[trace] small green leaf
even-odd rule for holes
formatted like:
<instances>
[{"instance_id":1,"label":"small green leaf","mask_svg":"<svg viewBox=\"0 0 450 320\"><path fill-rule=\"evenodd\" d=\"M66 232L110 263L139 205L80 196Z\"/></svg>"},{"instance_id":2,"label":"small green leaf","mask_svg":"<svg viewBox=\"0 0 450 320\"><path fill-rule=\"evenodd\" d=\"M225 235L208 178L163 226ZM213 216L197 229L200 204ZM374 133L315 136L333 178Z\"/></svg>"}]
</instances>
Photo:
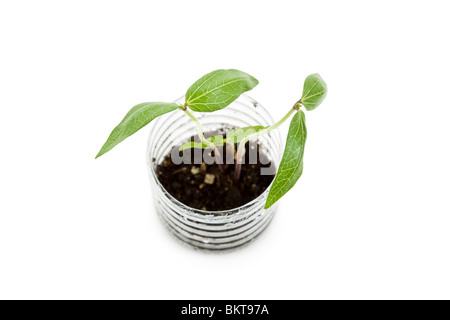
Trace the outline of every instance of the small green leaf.
<instances>
[{"instance_id":1,"label":"small green leaf","mask_svg":"<svg viewBox=\"0 0 450 320\"><path fill-rule=\"evenodd\" d=\"M226 107L243 93L252 89L259 83L255 78L244 72L238 70L232 69L227 70L219 69L205 75L198 80L190 87L186 93L185 98L188 107L194 111L203 112L211 112L219 110Z\"/></svg>"},{"instance_id":2,"label":"small green leaf","mask_svg":"<svg viewBox=\"0 0 450 320\"><path fill-rule=\"evenodd\" d=\"M305 116L302 110L299 110L294 116L291 121L285 148L283 156L275 178L271 187L265 206L266 209L270 207L291 189L295 184L302 174L303 170L303 158L304 150L307 134L305 122Z\"/></svg>"},{"instance_id":3,"label":"small green leaf","mask_svg":"<svg viewBox=\"0 0 450 320\"><path fill-rule=\"evenodd\" d=\"M323 79L317 73L308 76L305 80L304 85L302 97L300 101L305 106L306 110L310 111L314 109L319 106L326 96L327 92L327 86Z\"/></svg>"},{"instance_id":4,"label":"small green leaf","mask_svg":"<svg viewBox=\"0 0 450 320\"><path fill-rule=\"evenodd\" d=\"M199 148L206 149L211 147L202 142L196 142L192 141L182 145L179 149L179 151L182 151L186 149L195 148ZM207 140L213 143L217 147L221 146L224 144L224 140L222 135L215 135L217 136L212 136L206 139Z\"/></svg>"},{"instance_id":5,"label":"small green leaf","mask_svg":"<svg viewBox=\"0 0 450 320\"><path fill-rule=\"evenodd\" d=\"M251 126L235 129L228 131L225 140L222 135L213 136L205 140L215 143L213 144L218 147L224 145L224 143L238 143L248 136L261 130L266 128L262 126ZM186 149L195 148L199 148L206 149L210 147L202 142L196 142L192 141L182 145L179 150L182 151Z\"/></svg>"},{"instance_id":6,"label":"small green leaf","mask_svg":"<svg viewBox=\"0 0 450 320\"><path fill-rule=\"evenodd\" d=\"M259 126L252 126L241 128L231 130L227 133L226 138L226 142L229 143L238 143L240 142L248 136L252 134L262 130L266 128L262 126L257 125Z\"/></svg>"},{"instance_id":7,"label":"small green leaf","mask_svg":"<svg viewBox=\"0 0 450 320\"><path fill-rule=\"evenodd\" d=\"M176 110L180 106L175 103L151 102L142 103L135 106L128 112L124 118L113 130L105 143L99 152L96 157L97 158L110 150L125 139L133 134L157 117L169 112Z\"/></svg>"}]
</instances>

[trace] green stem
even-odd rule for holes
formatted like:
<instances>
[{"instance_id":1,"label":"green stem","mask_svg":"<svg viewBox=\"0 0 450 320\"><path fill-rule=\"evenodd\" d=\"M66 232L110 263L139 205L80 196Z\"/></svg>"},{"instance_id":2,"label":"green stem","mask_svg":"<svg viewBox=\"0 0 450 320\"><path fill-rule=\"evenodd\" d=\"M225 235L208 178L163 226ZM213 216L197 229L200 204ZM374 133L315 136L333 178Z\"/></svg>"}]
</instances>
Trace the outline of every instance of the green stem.
<instances>
[{"instance_id":1,"label":"green stem","mask_svg":"<svg viewBox=\"0 0 450 320\"><path fill-rule=\"evenodd\" d=\"M282 124L288 119L289 119L292 114L299 109L295 108L297 107L295 105L294 107L290 109L290 110L283 118L273 125L268 127L267 129L269 129L268 132L269 132L277 128Z\"/></svg>"},{"instance_id":2,"label":"green stem","mask_svg":"<svg viewBox=\"0 0 450 320\"><path fill-rule=\"evenodd\" d=\"M297 102L284 117L274 124L265 128L265 129L259 131L248 136L241 141L239 145L236 157L236 165L234 175L234 182L237 183L240 178L241 167L243 158L245 153L245 144L250 140L256 138L260 136L268 133L277 128L282 124L288 119L289 119L291 115L301 107L300 102Z\"/></svg>"},{"instance_id":3,"label":"green stem","mask_svg":"<svg viewBox=\"0 0 450 320\"><path fill-rule=\"evenodd\" d=\"M217 163L222 173L224 171L223 162L223 160L218 149L217 148L213 143L209 141L204 137L203 128L201 124L197 118L186 108L188 107L180 107L179 109L185 112L194 122L197 126L198 131L198 135L201 140L201 142L211 148L214 152L215 157L217 161Z\"/></svg>"}]
</instances>

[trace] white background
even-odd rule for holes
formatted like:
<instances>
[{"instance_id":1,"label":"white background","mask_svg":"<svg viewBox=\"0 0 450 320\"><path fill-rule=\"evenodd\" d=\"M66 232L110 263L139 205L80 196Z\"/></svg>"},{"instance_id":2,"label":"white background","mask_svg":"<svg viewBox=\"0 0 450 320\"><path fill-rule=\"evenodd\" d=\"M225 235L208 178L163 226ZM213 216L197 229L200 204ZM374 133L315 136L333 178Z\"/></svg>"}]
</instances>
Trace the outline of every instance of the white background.
<instances>
[{"instance_id":1,"label":"white background","mask_svg":"<svg viewBox=\"0 0 450 320\"><path fill-rule=\"evenodd\" d=\"M0 298L120 298L253 299L450 298L450 173L449 32L448 3L444 1L308 1L238 1L2 1L0 5L0 134L1 138L0 183ZM112 129L132 106L143 101L171 101L179 97L200 76L217 68L237 68L252 74L261 83L249 94L264 105L278 119L300 98L304 77L318 71L328 84L329 94L320 108L306 114L308 130L304 173L298 184L284 197L274 222L256 242L241 250L224 254L207 254L185 248L171 238L153 211L145 158L147 127L101 158L93 159Z\"/></svg>"}]
</instances>

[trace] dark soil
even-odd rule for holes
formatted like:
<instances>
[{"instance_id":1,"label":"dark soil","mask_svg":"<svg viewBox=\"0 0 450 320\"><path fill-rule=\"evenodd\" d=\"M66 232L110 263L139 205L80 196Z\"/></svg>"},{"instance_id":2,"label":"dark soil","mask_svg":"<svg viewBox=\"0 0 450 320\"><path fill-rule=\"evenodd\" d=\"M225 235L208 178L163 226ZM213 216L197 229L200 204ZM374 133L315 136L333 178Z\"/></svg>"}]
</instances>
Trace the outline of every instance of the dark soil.
<instances>
[{"instance_id":1,"label":"dark soil","mask_svg":"<svg viewBox=\"0 0 450 320\"><path fill-rule=\"evenodd\" d=\"M157 165L156 172L158 179L167 191L178 200L190 207L202 210L213 211L219 211L231 209L241 206L256 198L267 189L274 177L275 171L274 167L270 169L270 175L261 175L261 168L265 167L267 168L271 167L271 163L264 155L259 152L260 145L255 142L246 143L246 158L244 164L242 164L240 179L238 183L233 183L233 179L235 164L224 165L225 169L223 173L220 170L219 166L215 163L207 165L203 160L201 156L192 149L184 151L184 159L191 160L177 165L172 160L170 154L165 157L162 163ZM257 148L257 160L255 164L250 164L248 159L250 148ZM221 154L225 163L226 155L226 150ZM234 150L223 148L233 154ZM234 149L237 150L237 144Z\"/></svg>"}]
</instances>

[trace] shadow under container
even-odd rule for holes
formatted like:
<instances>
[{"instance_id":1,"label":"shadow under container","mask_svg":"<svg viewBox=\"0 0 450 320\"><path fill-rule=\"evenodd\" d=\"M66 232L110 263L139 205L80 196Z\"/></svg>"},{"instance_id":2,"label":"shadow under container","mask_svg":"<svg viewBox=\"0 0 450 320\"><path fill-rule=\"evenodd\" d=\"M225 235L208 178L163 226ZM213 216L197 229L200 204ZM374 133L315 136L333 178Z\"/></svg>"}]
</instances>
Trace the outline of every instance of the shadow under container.
<instances>
[{"instance_id":1,"label":"shadow under container","mask_svg":"<svg viewBox=\"0 0 450 320\"><path fill-rule=\"evenodd\" d=\"M158 215L174 236L183 242L195 248L214 250L233 249L249 243L264 231L272 219L277 209L277 203L268 209L264 209L270 186L258 197L244 205L233 209L221 211L205 211L192 208L180 202L167 192L159 181L156 175L156 166L161 163L166 155L170 154L174 146L178 146L189 140L197 132L195 123L183 112L178 110L160 117L151 124L147 153L147 161L154 204ZM211 113L194 113L201 123L205 132L213 132L225 128L237 128L255 125L267 126L274 123L273 119L264 107L251 98L242 94L238 99L225 108ZM282 153L280 132L275 130L256 139L260 145L260 151L278 168ZM176 101L184 104L184 97Z\"/></svg>"}]
</instances>

